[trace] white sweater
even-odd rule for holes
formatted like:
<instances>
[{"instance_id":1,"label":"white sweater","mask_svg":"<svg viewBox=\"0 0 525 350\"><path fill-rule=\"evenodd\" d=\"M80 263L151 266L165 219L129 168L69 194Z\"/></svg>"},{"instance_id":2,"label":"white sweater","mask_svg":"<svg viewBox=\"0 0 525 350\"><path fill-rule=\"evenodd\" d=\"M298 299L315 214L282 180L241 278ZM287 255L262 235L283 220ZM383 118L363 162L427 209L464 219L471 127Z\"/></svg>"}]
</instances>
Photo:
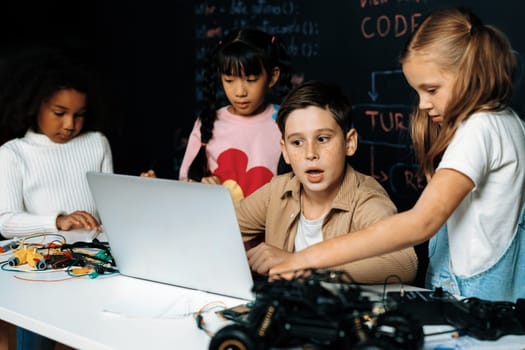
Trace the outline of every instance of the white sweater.
<instances>
[{"instance_id":1,"label":"white sweater","mask_svg":"<svg viewBox=\"0 0 525 350\"><path fill-rule=\"evenodd\" d=\"M98 132L83 133L64 144L53 143L47 136L29 130L23 138L11 140L0 147L0 234L6 238L17 237L39 232L57 232L56 219L58 215L80 210L87 211L99 219L85 176L86 171L113 172L112 156L110 146L106 137Z\"/></svg>"}]
</instances>

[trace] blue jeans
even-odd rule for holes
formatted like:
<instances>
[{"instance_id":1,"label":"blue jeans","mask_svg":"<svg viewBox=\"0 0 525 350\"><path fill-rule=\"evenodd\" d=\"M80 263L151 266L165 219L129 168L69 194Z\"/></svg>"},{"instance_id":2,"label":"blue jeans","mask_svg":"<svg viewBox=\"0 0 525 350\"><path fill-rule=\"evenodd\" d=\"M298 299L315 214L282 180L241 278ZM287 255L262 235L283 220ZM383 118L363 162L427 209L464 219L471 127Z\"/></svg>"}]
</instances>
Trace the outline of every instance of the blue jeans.
<instances>
[{"instance_id":1,"label":"blue jeans","mask_svg":"<svg viewBox=\"0 0 525 350\"><path fill-rule=\"evenodd\" d=\"M429 264L426 276L425 287L431 289L440 287L453 294L468 297L475 297L486 300L515 302L519 298L525 298L525 215L522 213L517 232L513 241L502 257L490 268L476 275L466 278L460 278L451 271L448 235L446 224L433 236L429 243Z\"/></svg>"},{"instance_id":2,"label":"blue jeans","mask_svg":"<svg viewBox=\"0 0 525 350\"><path fill-rule=\"evenodd\" d=\"M41 335L20 327L17 327L16 334L16 350L54 350L56 341L45 337Z\"/></svg>"}]
</instances>

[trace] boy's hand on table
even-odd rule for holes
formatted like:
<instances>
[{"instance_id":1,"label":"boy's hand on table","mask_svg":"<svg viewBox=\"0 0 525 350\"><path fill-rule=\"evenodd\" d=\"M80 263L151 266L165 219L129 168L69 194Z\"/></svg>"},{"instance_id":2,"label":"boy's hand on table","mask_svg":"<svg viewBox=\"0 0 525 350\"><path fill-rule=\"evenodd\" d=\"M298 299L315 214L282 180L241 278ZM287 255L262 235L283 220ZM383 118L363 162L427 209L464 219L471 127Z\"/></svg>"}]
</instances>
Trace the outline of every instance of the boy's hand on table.
<instances>
[{"instance_id":1,"label":"boy's hand on table","mask_svg":"<svg viewBox=\"0 0 525 350\"><path fill-rule=\"evenodd\" d=\"M304 260L301 256L296 253L288 255L290 256L282 262L270 268L269 273L269 280L287 279L288 280L298 277L305 277L309 275L311 271L306 265Z\"/></svg>"},{"instance_id":2,"label":"boy's hand on table","mask_svg":"<svg viewBox=\"0 0 525 350\"><path fill-rule=\"evenodd\" d=\"M265 243L262 243L247 251L247 256L250 267L252 270L260 274L268 274L269 270L274 266L282 262L293 254L289 252L275 247Z\"/></svg>"}]
</instances>

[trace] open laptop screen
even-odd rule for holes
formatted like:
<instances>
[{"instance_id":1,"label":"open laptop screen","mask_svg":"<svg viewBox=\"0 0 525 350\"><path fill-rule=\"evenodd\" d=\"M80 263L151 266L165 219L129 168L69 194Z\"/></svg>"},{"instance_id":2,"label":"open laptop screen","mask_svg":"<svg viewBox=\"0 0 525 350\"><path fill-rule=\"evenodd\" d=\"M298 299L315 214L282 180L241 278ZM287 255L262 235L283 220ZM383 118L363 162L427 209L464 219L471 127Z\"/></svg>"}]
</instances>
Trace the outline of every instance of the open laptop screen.
<instances>
[{"instance_id":1,"label":"open laptop screen","mask_svg":"<svg viewBox=\"0 0 525 350\"><path fill-rule=\"evenodd\" d=\"M254 299L251 290L253 283L231 197L228 190L222 186L125 175L89 172L87 179L99 213L103 227L118 268L123 275L155 281L249 300Z\"/></svg>"}]
</instances>

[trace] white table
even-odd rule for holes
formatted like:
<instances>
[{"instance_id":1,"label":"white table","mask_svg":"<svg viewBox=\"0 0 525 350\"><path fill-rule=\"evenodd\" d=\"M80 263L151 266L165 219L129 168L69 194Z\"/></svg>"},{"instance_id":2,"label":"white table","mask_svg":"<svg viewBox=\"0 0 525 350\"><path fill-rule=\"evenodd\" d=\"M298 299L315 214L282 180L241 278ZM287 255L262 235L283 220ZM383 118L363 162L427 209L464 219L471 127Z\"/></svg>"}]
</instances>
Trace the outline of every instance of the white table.
<instances>
[{"instance_id":1,"label":"white table","mask_svg":"<svg viewBox=\"0 0 525 350\"><path fill-rule=\"evenodd\" d=\"M40 279L45 278L53 279L63 277L63 274L40 274L16 273L0 271L0 319L31 330L75 348L84 349L208 349L209 338L203 331L198 329L193 316L187 315L192 307L197 309L206 304L207 300L221 300L232 307L242 301L228 298L122 276L100 277L93 279L84 277L58 282L31 282L14 278L15 275ZM171 311L164 314L151 315L152 310L168 310L171 305ZM190 294L199 294L192 302L188 302ZM175 305L179 300L184 300L185 305Z\"/></svg>"},{"instance_id":2,"label":"white table","mask_svg":"<svg viewBox=\"0 0 525 350\"><path fill-rule=\"evenodd\" d=\"M53 282L54 280L66 277L65 273L19 273L0 271L0 319L37 332L74 348L94 350L101 349L207 349L210 338L206 333L198 329L192 313L210 302L220 301L229 306L236 305L244 301L206 293L117 275L113 276L102 276L92 279L85 277ZM424 349L433 349L439 346L449 346L460 345L456 349L472 348L499 349L524 349L525 337L507 336L496 342L482 342L465 336L455 341L448 335L428 338ZM216 330L225 324L217 323L218 318L211 311L205 315L211 330ZM34 282L18 279L13 276L50 281L46 282ZM398 290L398 286L390 285L387 290ZM374 286L375 291L382 291L383 286ZM425 332L440 330L435 328L425 328Z\"/></svg>"}]
</instances>

